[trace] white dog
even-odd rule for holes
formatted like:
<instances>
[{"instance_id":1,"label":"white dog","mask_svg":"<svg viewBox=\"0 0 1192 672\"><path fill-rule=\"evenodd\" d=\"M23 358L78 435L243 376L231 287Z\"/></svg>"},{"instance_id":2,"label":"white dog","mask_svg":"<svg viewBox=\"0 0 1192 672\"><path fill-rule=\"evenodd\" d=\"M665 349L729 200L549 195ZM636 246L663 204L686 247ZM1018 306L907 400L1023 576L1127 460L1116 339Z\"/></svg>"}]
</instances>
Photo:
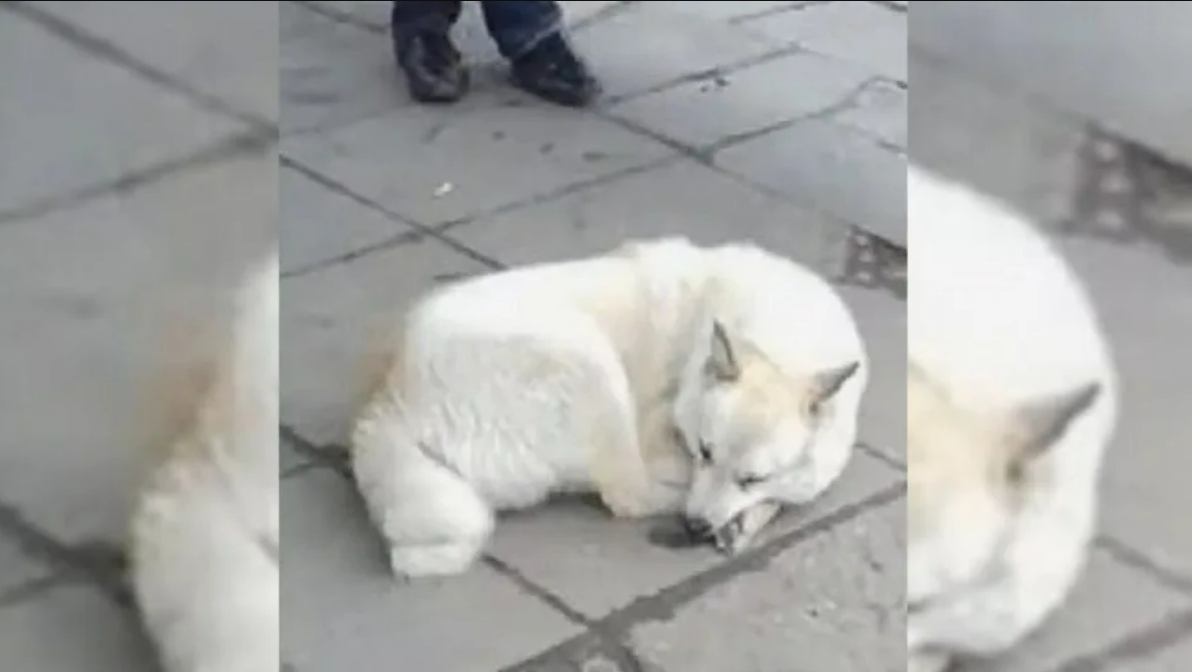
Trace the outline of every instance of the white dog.
<instances>
[{"instance_id":1,"label":"white dog","mask_svg":"<svg viewBox=\"0 0 1192 672\"><path fill-rule=\"evenodd\" d=\"M615 516L638 516L682 511L692 533L730 553L743 549L783 503L807 503L826 489L846 467L855 438L858 407L869 376L866 355L849 311L828 283L791 262L744 243L705 249L677 238L635 243L593 258L535 265L467 280L431 293L414 306L382 351L352 438L354 472L372 518L388 543L392 570L401 577L459 574L484 550L497 511L534 505L556 492L596 491Z\"/></svg>"},{"instance_id":2,"label":"white dog","mask_svg":"<svg viewBox=\"0 0 1192 672\"><path fill-rule=\"evenodd\" d=\"M250 273L236 301L233 332L224 349L193 379L172 382L188 386L185 406L171 410L179 415L165 455L141 493L132 521L130 551L134 591L148 630L157 644L166 668L171 672L276 672L279 668L278 467L278 262L273 256Z\"/></svg>"},{"instance_id":3,"label":"white dog","mask_svg":"<svg viewBox=\"0 0 1192 672\"><path fill-rule=\"evenodd\" d=\"M1007 650L1037 628L1066 598L1082 570L1094 526L1101 459L1116 422L1118 400L1115 374L1101 329L1082 287L1044 237L1010 210L912 166L908 175L908 226L910 254L908 422L909 449L908 640L912 672L943 670L954 655L987 656Z\"/></svg>"}]
</instances>

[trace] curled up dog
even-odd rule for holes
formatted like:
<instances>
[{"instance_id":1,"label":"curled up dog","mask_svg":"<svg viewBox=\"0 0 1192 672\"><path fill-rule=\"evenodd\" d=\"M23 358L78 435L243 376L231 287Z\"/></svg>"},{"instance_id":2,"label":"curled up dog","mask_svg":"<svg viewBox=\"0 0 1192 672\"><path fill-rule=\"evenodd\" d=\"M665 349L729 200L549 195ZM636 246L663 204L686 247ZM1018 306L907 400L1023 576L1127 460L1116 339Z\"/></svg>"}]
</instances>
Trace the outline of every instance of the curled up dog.
<instances>
[{"instance_id":1,"label":"curled up dog","mask_svg":"<svg viewBox=\"0 0 1192 672\"><path fill-rule=\"evenodd\" d=\"M632 243L590 258L533 265L466 280L430 292L399 320L372 362L371 380L351 436L353 471L371 517L387 543L392 570L401 578L463 573L484 550L498 511L534 506L556 492L596 492L613 515L627 517L680 513L690 534L731 554L746 548L783 505L809 503L830 486L845 468L854 445L859 404L868 380L868 362L850 312L827 282L792 262L745 243L702 248L678 237Z\"/></svg>"},{"instance_id":2,"label":"curled up dog","mask_svg":"<svg viewBox=\"0 0 1192 672\"><path fill-rule=\"evenodd\" d=\"M1036 629L1063 603L1081 573L1095 525L1100 464L1117 419L1117 385L1107 343L1083 288L1053 247L1019 215L964 188L912 167L908 174L908 229L910 246L908 318L908 408L909 480L907 641L910 672L939 672L957 657L989 657L1007 651Z\"/></svg>"},{"instance_id":3,"label":"curled up dog","mask_svg":"<svg viewBox=\"0 0 1192 672\"><path fill-rule=\"evenodd\" d=\"M131 522L130 551L134 592L145 623L169 672L274 672L279 669L278 459L278 262L272 256L248 273L233 306L231 326L212 356L188 376L170 380L178 406L159 408L159 414L174 415L162 442L164 453L141 490Z\"/></svg>"}]
</instances>

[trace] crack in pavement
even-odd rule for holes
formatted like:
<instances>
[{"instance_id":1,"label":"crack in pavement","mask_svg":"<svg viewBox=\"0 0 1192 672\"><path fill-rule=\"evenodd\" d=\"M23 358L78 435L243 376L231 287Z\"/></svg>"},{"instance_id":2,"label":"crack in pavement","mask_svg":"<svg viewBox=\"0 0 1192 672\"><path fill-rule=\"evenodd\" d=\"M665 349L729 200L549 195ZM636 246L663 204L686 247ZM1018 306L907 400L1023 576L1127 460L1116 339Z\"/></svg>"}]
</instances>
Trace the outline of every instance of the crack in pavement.
<instances>
[{"instance_id":1,"label":"crack in pavement","mask_svg":"<svg viewBox=\"0 0 1192 672\"><path fill-rule=\"evenodd\" d=\"M1126 665L1159 653L1182 642L1192 641L1192 610L1185 610L1153 624L1143 627L1120 638L1099 651L1070 659L1049 672L1109 672L1116 669L1130 669Z\"/></svg>"},{"instance_id":2,"label":"crack in pavement","mask_svg":"<svg viewBox=\"0 0 1192 672\"><path fill-rule=\"evenodd\" d=\"M115 194L128 193L178 175L238 156L268 150L276 146L279 138L276 128L262 133L256 130L236 133L185 156L165 160L154 165L127 173L119 177L57 195L44 198L16 208L0 212L0 227L36 219L54 211L80 206L96 199Z\"/></svg>"},{"instance_id":3,"label":"crack in pavement","mask_svg":"<svg viewBox=\"0 0 1192 672\"><path fill-rule=\"evenodd\" d=\"M1192 597L1192 577L1165 566L1131 545L1105 532L1094 540L1095 546L1106 552L1118 562L1152 579L1165 588L1187 595Z\"/></svg>"},{"instance_id":4,"label":"crack in pavement","mask_svg":"<svg viewBox=\"0 0 1192 672\"><path fill-rule=\"evenodd\" d=\"M0 531L14 541L18 548L25 556L46 566L52 573L51 578L64 581L81 580L97 588L122 608L132 609L134 601L126 577L127 561L122 549L110 542L90 541L72 544L61 541L29 520L14 506L0 501Z\"/></svg>"},{"instance_id":5,"label":"crack in pavement","mask_svg":"<svg viewBox=\"0 0 1192 672\"><path fill-rule=\"evenodd\" d=\"M592 622L588 630L554 645L528 658L503 668L498 672L540 672L551 668L545 666L573 659L579 650L586 649L595 641L603 642L630 656L636 665L631 670L647 670L623 638L634 628L646 622L670 620L683 607L705 595L708 591L746 573L764 570L775 557L807 540L828 532L869 512L897 501L905 497L906 483L900 481L859 500L838 507L832 511L778 537L761 546L670 585L653 594L642 596Z\"/></svg>"},{"instance_id":6,"label":"crack in pavement","mask_svg":"<svg viewBox=\"0 0 1192 672\"><path fill-rule=\"evenodd\" d=\"M428 225L392 211L388 207L369 198L313 168L283 154L278 158L283 166L292 169L322 186L363 206L395 222L410 228L384 240L328 258L285 271L280 276L285 279L313 274L369 255L430 239L437 241L493 270L504 268L504 264L498 260L475 250L448 235L449 231L481 220L499 216L517 210L547 203L581 191L624 179L662 167L680 158L672 155L590 179L574 183L546 192L485 209L463 217L433 225Z\"/></svg>"},{"instance_id":7,"label":"crack in pavement","mask_svg":"<svg viewBox=\"0 0 1192 672\"><path fill-rule=\"evenodd\" d=\"M272 129L275 134L278 126L272 121L241 110L218 97L199 90L187 82L141 60L114 43L90 33L72 23L27 2L19 1L8 1L0 6L38 25L47 31L92 56L124 68L151 83L185 97L202 109L232 118L245 124L258 134Z\"/></svg>"}]
</instances>

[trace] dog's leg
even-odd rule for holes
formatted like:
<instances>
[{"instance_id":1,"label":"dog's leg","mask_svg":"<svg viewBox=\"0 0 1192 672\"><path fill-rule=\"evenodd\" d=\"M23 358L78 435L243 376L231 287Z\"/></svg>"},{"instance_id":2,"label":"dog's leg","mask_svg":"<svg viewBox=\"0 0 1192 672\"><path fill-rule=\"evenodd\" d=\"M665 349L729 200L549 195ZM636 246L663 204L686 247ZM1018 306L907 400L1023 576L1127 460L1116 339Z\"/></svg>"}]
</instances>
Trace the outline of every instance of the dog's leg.
<instances>
[{"instance_id":1,"label":"dog's leg","mask_svg":"<svg viewBox=\"0 0 1192 672\"><path fill-rule=\"evenodd\" d=\"M387 543L390 567L399 579L456 575L467 571L483 551L494 526L494 512L473 487L447 466L434 458L421 446L404 435L397 419L387 416L382 420L373 419L359 424L354 434L353 467L358 484L372 518Z\"/></svg>"}]
</instances>

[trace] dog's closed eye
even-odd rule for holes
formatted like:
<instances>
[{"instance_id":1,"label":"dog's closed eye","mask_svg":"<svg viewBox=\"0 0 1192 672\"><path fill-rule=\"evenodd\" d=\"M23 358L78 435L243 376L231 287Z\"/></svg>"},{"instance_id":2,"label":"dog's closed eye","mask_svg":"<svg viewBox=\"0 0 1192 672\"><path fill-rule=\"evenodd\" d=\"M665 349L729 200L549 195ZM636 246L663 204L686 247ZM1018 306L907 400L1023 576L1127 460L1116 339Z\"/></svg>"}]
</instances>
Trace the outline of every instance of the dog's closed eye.
<instances>
[{"instance_id":1,"label":"dog's closed eye","mask_svg":"<svg viewBox=\"0 0 1192 672\"><path fill-rule=\"evenodd\" d=\"M766 476L755 474L741 474L736 479L736 483L740 489L747 489L760 484L766 480Z\"/></svg>"}]
</instances>

